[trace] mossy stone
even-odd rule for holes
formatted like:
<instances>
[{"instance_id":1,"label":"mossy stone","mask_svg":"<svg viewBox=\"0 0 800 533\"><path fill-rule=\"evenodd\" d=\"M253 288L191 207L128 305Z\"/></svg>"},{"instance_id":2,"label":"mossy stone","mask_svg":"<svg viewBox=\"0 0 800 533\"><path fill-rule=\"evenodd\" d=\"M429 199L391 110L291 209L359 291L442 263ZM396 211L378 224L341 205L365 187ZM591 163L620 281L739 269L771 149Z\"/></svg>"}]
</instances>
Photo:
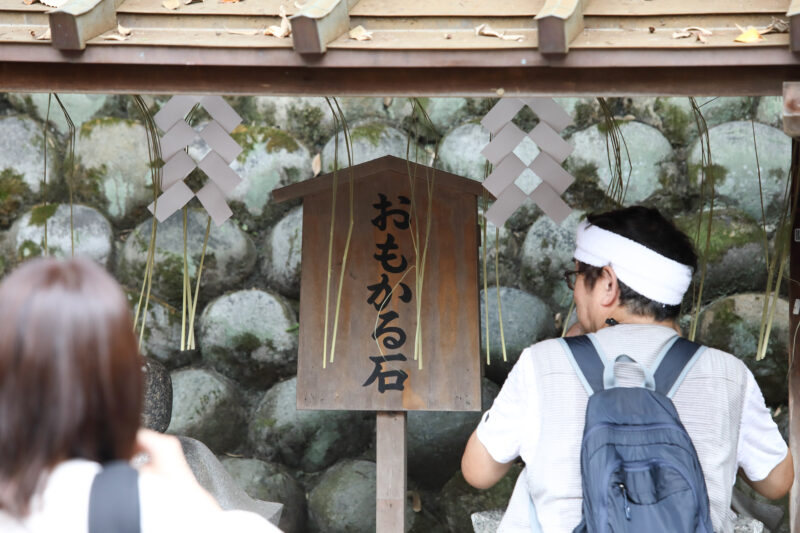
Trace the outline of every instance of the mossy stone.
<instances>
[{"instance_id":1,"label":"mossy stone","mask_svg":"<svg viewBox=\"0 0 800 533\"><path fill-rule=\"evenodd\" d=\"M21 115L15 116L0 117L0 131L4 131L0 138L0 172L9 171L20 177L31 191L35 194L40 193L45 175L44 142L44 136L42 126L33 119ZM47 134L47 153L46 164L48 186L57 183L61 175L57 156L60 148L55 135Z\"/></svg>"},{"instance_id":2,"label":"mossy stone","mask_svg":"<svg viewBox=\"0 0 800 533\"><path fill-rule=\"evenodd\" d=\"M373 121L368 121L354 124L349 129L351 144L352 164L355 165L387 155L391 155L405 159L408 142L408 136L400 131L381 122ZM329 139L322 151L322 166L324 171L332 171L335 163L340 168L346 168L349 163L344 135L341 131L338 135L338 152L335 152L336 137ZM416 143L411 142L411 156L413 160L416 151ZM423 152L422 160L427 157L427 153Z\"/></svg>"},{"instance_id":3,"label":"mossy stone","mask_svg":"<svg viewBox=\"0 0 800 533\"><path fill-rule=\"evenodd\" d=\"M522 465L514 464L500 481L488 490L481 490L471 487L464 479L460 471L453 476L442 489L442 499L446 522L451 531L472 531L471 514L475 512L497 509L506 507L513 491L516 481L522 470Z\"/></svg>"},{"instance_id":4,"label":"mossy stone","mask_svg":"<svg viewBox=\"0 0 800 533\"><path fill-rule=\"evenodd\" d=\"M24 180L22 176L10 169L5 169L0 172L0 228L7 228L20 214L21 209L32 201L34 196L31 190Z\"/></svg>"}]
</instances>

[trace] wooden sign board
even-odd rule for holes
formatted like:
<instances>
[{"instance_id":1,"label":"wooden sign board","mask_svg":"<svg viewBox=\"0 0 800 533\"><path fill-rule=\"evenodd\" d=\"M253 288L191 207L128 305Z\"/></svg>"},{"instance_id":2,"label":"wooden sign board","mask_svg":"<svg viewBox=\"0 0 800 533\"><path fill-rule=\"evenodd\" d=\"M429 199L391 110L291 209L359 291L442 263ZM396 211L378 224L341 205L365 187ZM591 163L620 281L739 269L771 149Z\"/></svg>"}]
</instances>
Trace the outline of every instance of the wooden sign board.
<instances>
[{"instance_id":1,"label":"wooden sign board","mask_svg":"<svg viewBox=\"0 0 800 533\"><path fill-rule=\"evenodd\" d=\"M473 411L480 410L478 243L477 195L481 194L480 183L432 169L389 156L352 167L353 184L352 207L350 201L350 169L339 170L333 231L333 252L330 273L328 267L333 186L332 174L283 188L272 194L277 201L303 197L303 229L297 400L298 409L374 410L379 411L423 410ZM330 361L340 277L351 217L353 222L342 285L333 361ZM327 346L328 359L323 366L326 287L330 275ZM425 252L429 199L432 203L429 236ZM414 358L419 307L420 343ZM415 176L413 197L409 173ZM425 253L424 271L418 267Z\"/></svg>"}]
</instances>

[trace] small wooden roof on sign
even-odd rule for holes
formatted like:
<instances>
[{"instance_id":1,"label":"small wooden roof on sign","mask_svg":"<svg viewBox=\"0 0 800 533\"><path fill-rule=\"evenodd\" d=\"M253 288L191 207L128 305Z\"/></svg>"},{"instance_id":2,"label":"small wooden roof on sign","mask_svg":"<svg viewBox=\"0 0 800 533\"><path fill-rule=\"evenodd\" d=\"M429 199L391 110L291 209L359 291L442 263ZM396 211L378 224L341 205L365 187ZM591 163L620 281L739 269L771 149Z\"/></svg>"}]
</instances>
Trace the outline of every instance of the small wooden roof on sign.
<instances>
[{"instance_id":1,"label":"small wooden roof on sign","mask_svg":"<svg viewBox=\"0 0 800 533\"><path fill-rule=\"evenodd\" d=\"M391 155L387 155L370 161L338 170L338 178L340 185L350 179L351 172L356 184L361 180L368 179L376 175L390 173L405 177L412 175L421 180L435 172L436 187L449 188L476 196L481 196L485 190L480 182L412 162ZM335 173L331 172L323 175L272 191L272 199L278 203L319 193L331 191ZM485 192L491 200L495 199L490 193Z\"/></svg>"},{"instance_id":2,"label":"small wooden roof on sign","mask_svg":"<svg viewBox=\"0 0 800 533\"><path fill-rule=\"evenodd\" d=\"M172 93L391 95L456 95L539 94L611 95L643 93L683 95L780 94L781 82L800 80L796 51L800 51L800 0L505 0L320 0L302 5L291 0L208 0L186 4L181 0L70 0L57 12L35 0L0 0L0 90ZM755 43L734 42L742 27L766 28L776 20L788 22L792 32L767 34ZM271 25L280 30L282 8L290 17L292 33L281 37L264 34ZM678 39L674 34L698 26L711 33ZM361 25L368 32L368 40L351 39L349 31ZM131 30L130 36L115 36L117 23ZM41 38L50 28L51 38Z\"/></svg>"}]
</instances>

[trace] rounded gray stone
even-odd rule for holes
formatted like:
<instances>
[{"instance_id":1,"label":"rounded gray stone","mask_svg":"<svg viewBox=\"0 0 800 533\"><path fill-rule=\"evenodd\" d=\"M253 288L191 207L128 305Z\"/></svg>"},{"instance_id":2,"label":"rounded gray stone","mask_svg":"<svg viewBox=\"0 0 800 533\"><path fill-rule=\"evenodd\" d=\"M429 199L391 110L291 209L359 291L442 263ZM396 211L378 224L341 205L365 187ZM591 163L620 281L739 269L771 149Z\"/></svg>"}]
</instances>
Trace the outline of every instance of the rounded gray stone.
<instances>
[{"instance_id":1,"label":"rounded gray stone","mask_svg":"<svg viewBox=\"0 0 800 533\"><path fill-rule=\"evenodd\" d=\"M100 192L107 205L108 215L115 221L120 221L139 211L153 201L152 185L146 131L140 123L134 121L111 118L102 118L86 122L82 125L76 139L75 154L87 173L98 180Z\"/></svg>"},{"instance_id":2,"label":"rounded gray stone","mask_svg":"<svg viewBox=\"0 0 800 533\"><path fill-rule=\"evenodd\" d=\"M271 96L259 96L252 99L259 114L263 116L267 122L278 126L282 129L291 131L293 127L292 120L299 114L312 112L320 117L317 126L332 130L334 124L332 112L324 97Z\"/></svg>"},{"instance_id":3,"label":"rounded gray stone","mask_svg":"<svg viewBox=\"0 0 800 533\"><path fill-rule=\"evenodd\" d=\"M371 442L374 429L374 417L358 411L337 411L297 410L296 386L298 379L292 378L272 386L264 395L250 417L248 433L250 443L258 457L270 461L279 461L288 466L310 472L320 471L340 459L358 453Z\"/></svg>"},{"instance_id":4,"label":"rounded gray stone","mask_svg":"<svg viewBox=\"0 0 800 533\"><path fill-rule=\"evenodd\" d=\"M521 260L524 278L531 291L541 298L554 303L557 308L568 306L573 294L563 281L563 271L574 270L573 256L575 248L575 236L578 223L584 216L583 211L574 211L559 226L547 216L540 216L529 228L523 244Z\"/></svg>"},{"instance_id":5,"label":"rounded gray stone","mask_svg":"<svg viewBox=\"0 0 800 533\"><path fill-rule=\"evenodd\" d=\"M50 108L49 119L62 134L67 134L69 130L66 118L55 98L50 98L50 93L9 93L8 98L14 107L24 112L32 113L39 119L44 121L48 115L48 99ZM71 94L59 93L59 97L64 105L75 127L79 128L83 123L91 119L106 103L108 96L99 94Z\"/></svg>"},{"instance_id":6,"label":"rounded gray stone","mask_svg":"<svg viewBox=\"0 0 800 533\"><path fill-rule=\"evenodd\" d=\"M74 241L74 256L89 258L104 266L109 266L112 255L113 230L108 220L99 212L93 208L81 205L74 205L72 209L73 226L72 237L70 229L70 206L66 204L52 205L39 206L21 216L12 226L8 233L7 242L11 244L16 259L25 259L43 254L45 231L44 222L47 221L47 247L49 254L58 257L72 257L72 246Z\"/></svg>"},{"instance_id":7,"label":"rounded gray stone","mask_svg":"<svg viewBox=\"0 0 800 533\"><path fill-rule=\"evenodd\" d=\"M481 412L410 411L407 415L407 457L409 477L422 486L435 488L439 488L459 470L463 448L480 420ZM481 411L486 411L490 408L499 391L499 387L485 377L481 383Z\"/></svg>"},{"instance_id":8,"label":"rounded gray stone","mask_svg":"<svg viewBox=\"0 0 800 533\"><path fill-rule=\"evenodd\" d=\"M759 101L756 111L755 119L759 122L766 124L773 127L781 129L782 125L783 97L781 96L762 96Z\"/></svg>"},{"instance_id":9,"label":"rounded gray stone","mask_svg":"<svg viewBox=\"0 0 800 533\"><path fill-rule=\"evenodd\" d=\"M453 97L437 98L429 98L421 100L427 114L437 131L442 135L457 125L467 117L469 113L468 101L464 98Z\"/></svg>"},{"instance_id":10,"label":"rounded gray stone","mask_svg":"<svg viewBox=\"0 0 800 533\"><path fill-rule=\"evenodd\" d=\"M145 330L141 347L142 352L170 369L174 369L190 362L194 351L180 351L181 329L181 315L180 310L168 307L151 299L147 304L147 316L144 322ZM138 303L138 293L133 307Z\"/></svg>"},{"instance_id":11,"label":"rounded gray stone","mask_svg":"<svg viewBox=\"0 0 800 533\"><path fill-rule=\"evenodd\" d=\"M675 144L686 144L696 139L698 133L696 120L688 97L664 97L655 99L654 109L660 120L661 124L660 128ZM730 121L749 119L753 103L752 97L697 97L695 100L705 121L708 128Z\"/></svg>"},{"instance_id":12,"label":"rounded gray stone","mask_svg":"<svg viewBox=\"0 0 800 533\"><path fill-rule=\"evenodd\" d=\"M300 287L303 209L301 205L291 211L279 222L274 227L266 239L263 247L264 253L264 259L262 265L262 272L272 286L276 286L281 293L293 298L299 298Z\"/></svg>"},{"instance_id":13,"label":"rounded gray stone","mask_svg":"<svg viewBox=\"0 0 800 533\"><path fill-rule=\"evenodd\" d=\"M253 289L238 291L221 296L207 305L199 321L199 339L203 360L223 374L245 385L266 388L280 377L296 372L297 335L290 330L296 323L295 314L283 299L267 292Z\"/></svg>"},{"instance_id":14,"label":"rounded gray stone","mask_svg":"<svg viewBox=\"0 0 800 533\"><path fill-rule=\"evenodd\" d=\"M790 331L789 322L789 303L782 298L778 300L765 358L760 361L756 361L758 338L764 306L764 294L746 293L724 298L716 301L704 309L701 314L697 341L733 354L742 360L753 373L761 389L767 404L773 406L786 405L788 392L787 383L788 361L787 357Z\"/></svg>"},{"instance_id":15,"label":"rounded gray stone","mask_svg":"<svg viewBox=\"0 0 800 533\"><path fill-rule=\"evenodd\" d=\"M483 181L485 174L486 159L481 152L489 142L489 131L485 129L477 122L471 122L457 127L446 134L441 143L439 150L439 159L441 167L445 170L454 174L479 181ZM539 153L538 147L532 142L525 141L515 148L514 153L518 155L526 164L533 160Z\"/></svg>"},{"instance_id":16,"label":"rounded gray stone","mask_svg":"<svg viewBox=\"0 0 800 533\"><path fill-rule=\"evenodd\" d=\"M762 227L744 213L735 209L714 207L711 238L708 254L707 269L703 286L702 300L706 302L720 297L738 293L762 290L766 285L767 267L764 255L764 237ZM697 234L697 212L674 219L679 228L692 238ZM706 221L700 229L700 238L696 245L696 251L700 257L698 273L702 267L702 259L705 255L707 228ZM707 212L702 216L707 220Z\"/></svg>"},{"instance_id":17,"label":"rounded gray stone","mask_svg":"<svg viewBox=\"0 0 800 533\"><path fill-rule=\"evenodd\" d=\"M312 177L311 158L307 149L291 135L279 129L255 126L247 128L243 127L235 138L244 150L230 166L243 180L229 195L229 199L242 202L250 214L258 216L265 212L273 189L304 180Z\"/></svg>"},{"instance_id":18,"label":"rounded gray stone","mask_svg":"<svg viewBox=\"0 0 800 533\"><path fill-rule=\"evenodd\" d=\"M397 98L389 97L385 98L367 97L343 97L337 99L345 118L349 125L359 121L374 118L384 120L399 122L410 114L412 109L412 105L410 99L406 98Z\"/></svg>"},{"instance_id":19,"label":"rounded gray stone","mask_svg":"<svg viewBox=\"0 0 800 533\"><path fill-rule=\"evenodd\" d=\"M235 450L241 443L245 426L243 406L235 385L226 378L212 370L195 368L173 371L171 375L173 391L172 416L167 432L171 434L191 437L201 441L216 453L222 453Z\"/></svg>"},{"instance_id":20,"label":"rounded gray stone","mask_svg":"<svg viewBox=\"0 0 800 533\"><path fill-rule=\"evenodd\" d=\"M753 143L753 127L757 144L764 206L768 221L774 221L779 217L790 163L791 149L791 139L778 129L758 123L753 124L749 121L739 121L722 124L709 130L710 145L714 167L715 189L717 194L723 196L755 220L762 220L761 200L755 150ZM701 147L698 139L692 147L687 160L690 178L695 185L700 179Z\"/></svg>"},{"instance_id":21,"label":"rounded gray stone","mask_svg":"<svg viewBox=\"0 0 800 533\"><path fill-rule=\"evenodd\" d=\"M326 471L320 478L318 484L310 491L308 505L311 530L315 532L336 533L373 533L376 529L376 464L371 462L360 460L343 460ZM416 517L409 505L405 505L405 531L409 531L413 526Z\"/></svg>"},{"instance_id":22,"label":"rounded gray stone","mask_svg":"<svg viewBox=\"0 0 800 533\"><path fill-rule=\"evenodd\" d=\"M352 166L388 155L405 159L407 150L407 135L398 130L379 121L366 121L349 127L352 157ZM324 146L321 157L323 172L333 171L335 162L339 168L348 168L348 158L344 135L341 131L338 135L338 160L335 160L335 149L336 137L332 137ZM411 156L413 161L414 146L412 142ZM422 160L426 158L426 153L422 152Z\"/></svg>"},{"instance_id":23,"label":"rounded gray stone","mask_svg":"<svg viewBox=\"0 0 800 533\"><path fill-rule=\"evenodd\" d=\"M142 417L142 426L162 433L166 431L170 423L172 410L172 384L170 375L165 366L153 359L146 357L143 369L145 376L145 387Z\"/></svg>"},{"instance_id":24,"label":"rounded gray stone","mask_svg":"<svg viewBox=\"0 0 800 533\"><path fill-rule=\"evenodd\" d=\"M257 500L261 500L282 503L284 507L279 524L280 529L285 533L304 533L306 523L306 500L304 488L291 474L286 468L279 464L266 462L251 458L237 458L224 456L219 459L223 466L248 495Z\"/></svg>"},{"instance_id":25,"label":"rounded gray stone","mask_svg":"<svg viewBox=\"0 0 800 533\"><path fill-rule=\"evenodd\" d=\"M503 287L499 289L507 361L503 361L503 354L497 300L498 291L496 287L489 287L486 292L488 296L489 334L489 345L492 363L486 367L487 375L499 383L503 382L507 374L525 348L536 342L556 335L552 310L537 296L513 288ZM480 292L480 316L481 354L482 362L486 360L486 311L484 291Z\"/></svg>"},{"instance_id":26,"label":"rounded gray stone","mask_svg":"<svg viewBox=\"0 0 800 533\"><path fill-rule=\"evenodd\" d=\"M212 223L202 272L200 294L201 299L209 299L222 293L226 287L238 285L253 270L256 261L255 246L250 238L230 220L220 226ZM152 293L179 309L182 301L183 273L183 221L180 211L157 225L156 249ZM153 219L141 223L128 237L122 249L117 271L120 280L130 287L140 287L147 257ZM189 209L187 220L187 262L193 291L203 248L203 244L208 218L207 212L200 209Z\"/></svg>"},{"instance_id":27,"label":"rounded gray stone","mask_svg":"<svg viewBox=\"0 0 800 533\"><path fill-rule=\"evenodd\" d=\"M624 146L621 147L622 169L623 180L628 180L624 203L631 204L643 201L660 188L660 178L665 171L664 166L672 161L674 157L670 143L659 130L639 122L622 123L619 128L627 146L627 154ZM606 142L606 135L601 131L600 124L575 133L570 140L575 149L565 163L570 168L584 167L590 165L594 167L600 188L607 189L611 179L611 172L609 168L609 154Z\"/></svg>"},{"instance_id":28,"label":"rounded gray stone","mask_svg":"<svg viewBox=\"0 0 800 533\"><path fill-rule=\"evenodd\" d=\"M34 120L23 116L0 117L0 129L3 133L0 137L0 172L9 169L20 176L33 193L38 193L41 189L41 184L44 174L43 156L44 140L42 126ZM47 158L47 183L53 183L59 179L58 174L54 174L57 148L56 142L52 135L48 135Z\"/></svg>"}]
</instances>

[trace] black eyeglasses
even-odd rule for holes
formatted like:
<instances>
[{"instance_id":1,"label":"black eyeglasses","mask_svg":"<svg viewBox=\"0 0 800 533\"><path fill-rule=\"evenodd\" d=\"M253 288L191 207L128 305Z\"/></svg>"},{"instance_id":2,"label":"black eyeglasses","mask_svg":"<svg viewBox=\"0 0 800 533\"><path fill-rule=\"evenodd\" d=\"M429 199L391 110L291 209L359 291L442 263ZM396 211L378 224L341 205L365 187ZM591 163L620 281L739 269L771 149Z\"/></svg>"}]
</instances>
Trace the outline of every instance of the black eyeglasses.
<instances>
[{"instance_id":1,"label":"black eyeglasses","mask_svg":"<svg viewBox=\"0 0 800 533\"><path fill-rule=\"evenodd\" d=\"M567 285L570 290L574 290L574 284L578 274L585 272L579 269L574 271L564 271L563 275L565 281Z\"/></svg>"}]
</instances>

